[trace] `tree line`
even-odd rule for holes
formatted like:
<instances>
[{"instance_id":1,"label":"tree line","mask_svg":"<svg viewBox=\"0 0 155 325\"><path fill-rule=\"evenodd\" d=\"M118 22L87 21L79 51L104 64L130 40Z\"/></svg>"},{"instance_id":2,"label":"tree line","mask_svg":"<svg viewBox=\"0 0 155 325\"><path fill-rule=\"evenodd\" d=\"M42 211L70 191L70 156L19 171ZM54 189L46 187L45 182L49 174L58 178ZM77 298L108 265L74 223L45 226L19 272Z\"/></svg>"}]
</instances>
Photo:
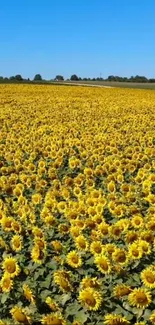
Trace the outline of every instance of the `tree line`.
<instances>
[{"instance_id":1,"label":"tree line","mask_svg":"<svg viewBox=\"0 0 155 325\"><path fill-rule=\"evenodd\" d=\"M83 78L79 77L75 74L74 74L72 75L71 75L70 79L66 79L69 81L69 80L74 81L99 81L118 82L126 82L145 83L155 83L155 78L148 78L144 76L140 76L138 75L129 77L131 78L117 76L111 75L107 77L109 78L103 78L99 77L95 78ZM63 76L61 75L56 75L56 77L55 78L50 80L46 80L42 78L41 74L36 74L32 80L30 78L26 79L25 79L19 74L18 74L14 76L6 77L0 76L0 82L6 81L17 82L28 81L26 82L32 81L36 82L49 81L63 81L65 80Z\"/></svg>"}]
</instances>

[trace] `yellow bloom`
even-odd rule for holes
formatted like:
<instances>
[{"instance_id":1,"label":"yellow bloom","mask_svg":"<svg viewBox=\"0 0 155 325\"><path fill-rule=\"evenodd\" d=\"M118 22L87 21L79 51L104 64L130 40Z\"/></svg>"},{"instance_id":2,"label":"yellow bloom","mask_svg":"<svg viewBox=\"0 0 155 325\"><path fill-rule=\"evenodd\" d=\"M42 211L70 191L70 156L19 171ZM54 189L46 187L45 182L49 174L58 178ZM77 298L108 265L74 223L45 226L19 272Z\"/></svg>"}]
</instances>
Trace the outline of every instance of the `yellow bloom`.
<instances>
[{"instance_id":1,"label":"yellow bloom","mask_svg":"<svg viewBox=\"0 0 155 325\"><path fill-rule=\"evenodd\" d=\"M82 266L82 260L78 253L74 250L70 252L67 254L66 260L68 264L69 265L74 268L77 268Z\"/></svg>"},{"instance_id":2,"label":"yellow bloom","mask_svg":"<svg viewBox=\"0 0 155 325\"><path fill-rule=\"evenodd\" d=\"M138 245L137 241L135 242L130 245L129 246L128 253L129 259L133 259L134 260L142 258L143 254L142 248Z\"/></svg>"},{"instance_id":3,"label":"yellow bloom","mask_svg":"<svg viewBox=\"0 0 155 325\"><path fill-rule=\"evenodd\" d=\"M104 324L109 325L127 325L131 323L124 317L120 315L112 314L107 314L104 319L105 319L104 322Z\"/></svg>"},{"instance_id":4,"label":"yellow bloom","mask_svg":"<svg viewBox=\"0 0 155 325\"><path fill-rule=\"evenodd\" d=\"M154 312L150 315L149 320L152 324L155 324L155 312Z\"/></svg>"},{"instance_id":5,"label":"yellow bloom","mask_svg":"<svg viewBox=\"0 0 155 325\"><path fill-rule=\"evenodd\" d=\"M2 265L3 268L6 274L10 276L12 278L14 278L16 275L17 277L20 272L20 269L15 258L11 257L6 257L3 262Z\"/></svg>"},{"instance_id":6,"label":"yellow bloom","mask_svg":"<svg viewBox=\"0 0 155 325\"><path fill-rule=\"evenodd\" d=\"M128 261L127 254L125 250L123 249L116 248L113 254L112 253L112 258L115 263L119 263L121 265L127 265Z\"/></svg>"},{"instance_id":7,"label":"yellow bloom","mask_svg":"<svg viewBox=\"0 0 155 325\"><path fill-rule=\"evenodd\" d=\"M106 256L102 255L97 255L99 256L95 256L95 263L99 271L104 274L109 274L111 271L111 265L109 260Z\"/></svg>"},{"instance_id":8,"label":"yellow bloom","mask_svg":"<svg viewBox=\"0 0 155 325\"><path fill-rule=\"evenodd\" d=\"M90 246L90 251L93 255L97 254L101 254L103 251L103 246L101 242L99 241L93 241Z\"/></svg>"},{"instance_id":9,"label":"yellow bloom","mask_svg":"<svg viewBox=\"0 0 155 325\"><path fill-rule=\"evenodd\" d=\"M123 297L129 295L130 292L132 291L130 287L126 285L122 284L117 284L119 285L116 285L113 291L115 297L118 298L118 299Z\"/></svg>"},{"instance_id":10,"label":"yellow bloom","mask_svg":"<svg viewBox=\"0 0 155 325\"><path fill-rule=\"evenodd\" d=\"M14 235L11 240L11 244L12 248L15 252L17 252L21 251L22 247L22 239L20 235Z\"/></svg>"},{"instance_id":11,"label":"yellow bloom","mask_svg":"<svg viewBox=\"0 0 155 325\"><path fill-rule=\"evenodd\" d=\"M10 290L11 290L13 286L13 282L10 277L11 276L6 273L5 272L0 282L0 288L1 288L3 292L10 292Z\"/></svg>"},{"instance_id":12,"label":"yellow bloom","mask_svg":"<svg viewBox=\"0 0 155 325\"><path fill-rule=\"evenodd\" d=\"M141 277L143 284L147 287L151 289L154 289L155 287L155 270L154 270L150 267L148 267L141 272Z\"/></svg>"},{"instance_id":13,"label":"yellow bloom","mask_svg":"<svg viewBox=\"0 0 155 325\"><path fill-rule=\"evenodd\" d=\"M35 303L34 297L31 290L27 284L24 284L23 286L23 290L25 298L30 302Z\"/></svg>"},{"instance_id":14,"label":"yellow bloom","mask_svg":"<svg viewBox=\"0 0 155 325\"><path fill-rule=\"evenodd\" d=\"M152 300L151 297L151 293L147 290L143 288L135 288L129 295L128 297L129 301L129 302L131 305L136 307L139 308L146 309L144 308L148 307Z\"/></svg>"},{"instance_id":15,"label":"yellow bloom","mask_svg":"<svg viewBox=\"0 0 155 325\"><path fill-rule=\"evenodd\" d=\"M88 249L89 244L88 243L86 239L83 235L79 235L81 236L76 237L75 241L76 247L77 249L83 251L87 251Z\"/></svg>"},{"instance_id":16,"label":"yellow bloom","mask_svg":"<svg viewBox=\"0 0 155 325\"><path fill-rule=\"evenodd\" d=\"M72 287L70 283L70 273L62 270L63 271L55 271L54 274L54 281L58 286L59 284L60 289L65 292L70 292L72 289Z\"/></svg>"},{"instance_id":17,"label":"yellow bloom","mask_svg":"<svg viewBox=\"0 0 155 325\"><path fill-rule=\"evenodd\" d=\"M45 301L48 306L49 306L52 311L57 311L59 308L57 304L52 298L48 296L46 299L46 301Z\"/></svg>"},{"instance_id":18,"label":"yellow bloom","mask_svg":"<svg viewBox=\"0 0 155 325\"><path fill-rule=\"evenodd\" d=\"M100 293L92 288L88 288L81 290L79 293L79 300L83 306L84 305L88 310L93 310L95 311L99 309L101 305L102 301L102 297Z\"/></svg>"},{"instance_id":19,"label":"yellow bloom","mask_svg":"<svg viewBox=\"0 0 155 325\"><path fill-rule=\"evenodd\" d=\"M66 321L65 321L60 313L53 313L49 314L45 316L42 317L41 322L44 325L66 325Z\"/></svg>"},{"instance_id":20,"label":"yellow bloom","mask_svg":"<svg viewBox=\"0 0 155 325\"><path fill-rule=\"evenodd\" d=\"M29 316L28 315L27 316L25 311L24 309L17 306L14 306L11 310L10 312L14 320L19 323L26 324L30 324L31 322L31 320Z\"/></svg>"},{"instance_id":21,"label":"yellow bloom","mask_svg":"<svg viewBox=\"0 0 155 325\"><path fill-rule=\"evenodd\" d=\"M99 279L98 281L96 277L92 278L90 277L86 277L84 278L83 278L81 282L81 286L83 289L88 288L94 288L99 289L100 287L100 283Z\"/></svg>"}]
</instances>

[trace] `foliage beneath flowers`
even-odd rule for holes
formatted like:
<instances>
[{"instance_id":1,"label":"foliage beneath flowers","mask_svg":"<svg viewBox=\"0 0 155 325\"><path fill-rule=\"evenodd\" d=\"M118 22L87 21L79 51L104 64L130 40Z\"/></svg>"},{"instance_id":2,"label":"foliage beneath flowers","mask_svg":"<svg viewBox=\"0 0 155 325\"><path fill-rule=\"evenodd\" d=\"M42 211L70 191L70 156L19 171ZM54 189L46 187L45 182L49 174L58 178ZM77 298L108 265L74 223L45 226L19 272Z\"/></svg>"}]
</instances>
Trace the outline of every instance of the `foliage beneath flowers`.
<instances>
[{"instance_id":1,"label":"foliage beneath flowers","mask_svg":"<svg viewBox=\"0 0 155 325\"><path fill-rule=\"evenodd\" d=\"M154 111L155 93L150 91L72 87L17 85L0 85L0 303L0 325L11 324L76 325L87 324L127 325L132 324L142 325L155 323L155 169L155 134Z\"/></svg>"}]
</instances>

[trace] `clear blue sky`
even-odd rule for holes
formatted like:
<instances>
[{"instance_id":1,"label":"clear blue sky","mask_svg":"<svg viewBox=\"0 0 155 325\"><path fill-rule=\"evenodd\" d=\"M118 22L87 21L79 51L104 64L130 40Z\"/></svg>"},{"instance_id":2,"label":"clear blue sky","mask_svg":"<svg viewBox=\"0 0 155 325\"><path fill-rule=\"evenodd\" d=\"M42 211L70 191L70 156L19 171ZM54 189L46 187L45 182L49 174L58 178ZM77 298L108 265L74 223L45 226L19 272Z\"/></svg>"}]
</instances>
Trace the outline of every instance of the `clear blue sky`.
<instances>
[{"instance_id":1,"label":"clear blue sky","mask_svg":"<svg viewBox=\"0 0 155 325\"><path fill-rule=\"evenodd\" d=\"M106 77L111 74L123 76L140 75L145 75L148 77L155 77L155 0L0 0L0 75L7 76L14 75L20 73L24 77L28 77L32 78L36 73L41 73L44 78L54 78L56 74L62 74L67 78L74 73L82 77L98 77L102 72L102 77Z\"/></svg>"}]
</instances>

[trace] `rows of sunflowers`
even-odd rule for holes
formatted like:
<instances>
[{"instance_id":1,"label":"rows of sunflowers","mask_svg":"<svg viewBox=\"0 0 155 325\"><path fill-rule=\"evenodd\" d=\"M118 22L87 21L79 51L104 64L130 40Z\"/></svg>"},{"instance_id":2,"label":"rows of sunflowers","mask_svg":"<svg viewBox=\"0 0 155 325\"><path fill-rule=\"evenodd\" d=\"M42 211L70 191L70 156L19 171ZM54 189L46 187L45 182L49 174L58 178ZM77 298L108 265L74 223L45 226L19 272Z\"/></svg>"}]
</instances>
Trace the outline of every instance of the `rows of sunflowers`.
<instances>
[{"instance_id":1,"label":"rows of sunflowers","mask_svg":"<svg viewBox=\"0 0 155 325\"><path fill-rule=\"evenodd\" d=\"M155 148L155 92L146 90L108 89L65 86L13 85L0 85L0 325L20 324L67 325L132 325L155 324Z\"/></svg>"}]
</instances>

